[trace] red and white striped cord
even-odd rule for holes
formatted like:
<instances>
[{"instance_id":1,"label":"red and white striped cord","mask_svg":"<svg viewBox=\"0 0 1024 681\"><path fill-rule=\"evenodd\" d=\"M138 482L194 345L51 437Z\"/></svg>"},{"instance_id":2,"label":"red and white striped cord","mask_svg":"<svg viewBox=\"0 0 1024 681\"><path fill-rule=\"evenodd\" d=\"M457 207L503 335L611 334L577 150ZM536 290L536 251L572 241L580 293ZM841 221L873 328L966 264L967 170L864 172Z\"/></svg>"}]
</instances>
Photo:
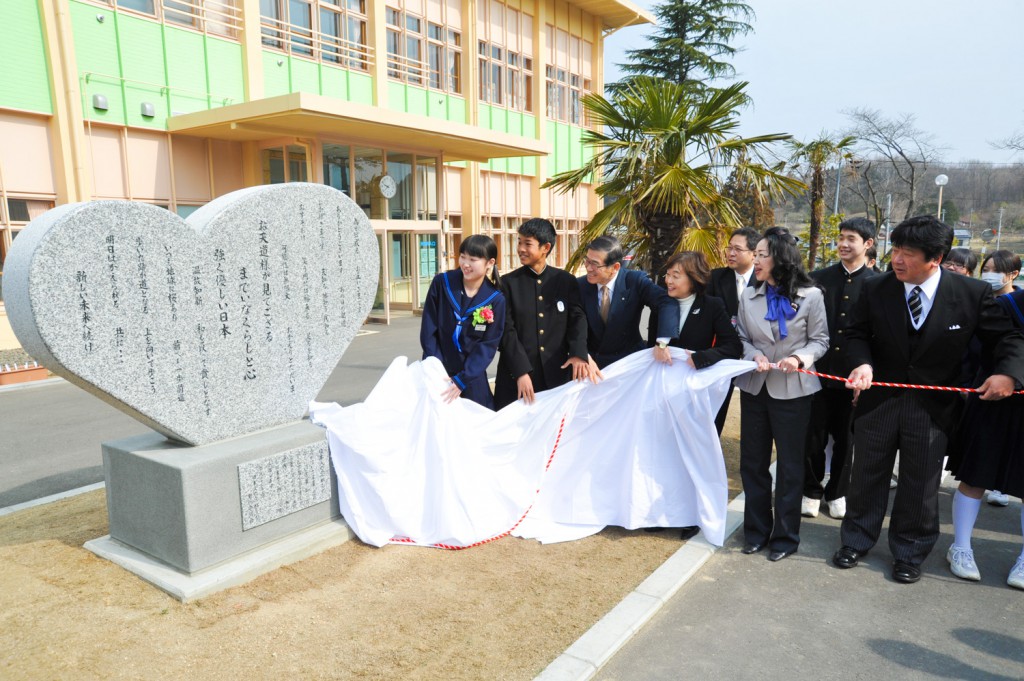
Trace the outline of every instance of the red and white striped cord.
<instances>
[{"instance_id":1,"label":"red and white striped cord","mask_svg":"<svg viewBox=\"0 0 1024 681\"><path fill-rule=\"evenodd\" d=\"M919 389L966 393L976 393L980 392L977 388L970 388L928 385L872 381L871 386L902 388L909 389ZM838 381L845 383L847 380L846 378L799 368L798 372L822 378ZM778 364L772 362L771 368L775 369L779 368ZM1014 394L1024 394L1024 390L1014 391Z\"/></svg>"}]
</instances>

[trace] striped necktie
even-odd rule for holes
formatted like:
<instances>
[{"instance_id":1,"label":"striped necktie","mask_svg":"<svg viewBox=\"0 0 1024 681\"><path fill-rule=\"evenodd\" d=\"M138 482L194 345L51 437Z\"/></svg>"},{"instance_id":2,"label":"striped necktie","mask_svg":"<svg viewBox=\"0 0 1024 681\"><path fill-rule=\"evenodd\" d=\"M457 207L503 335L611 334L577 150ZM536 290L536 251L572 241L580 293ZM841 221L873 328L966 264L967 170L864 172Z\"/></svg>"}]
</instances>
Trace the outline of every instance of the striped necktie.
<instances>
[{"instance_id":1,"label":"striped necktie","mask_svg":"<svg viewBox=\"0 0 1024 681\"><path fill-rule=\"evenodd\" d=\"M920 319L923 307L920 294L922 290L919 286L915 286L911 291L907 301L912 318L914 327L917 327Z\"/></svg>"},{"instance_id":2,"label":"striped necktie","mask_svg":"<svg viewBox=\"0 0 1024 681\"><path fill-rule=\"evenodd\" d=\"M600 315L603 322L607 322L611 302L609 289L606 285L602 285L601 288Z\"/></svg>"}]
</instances>

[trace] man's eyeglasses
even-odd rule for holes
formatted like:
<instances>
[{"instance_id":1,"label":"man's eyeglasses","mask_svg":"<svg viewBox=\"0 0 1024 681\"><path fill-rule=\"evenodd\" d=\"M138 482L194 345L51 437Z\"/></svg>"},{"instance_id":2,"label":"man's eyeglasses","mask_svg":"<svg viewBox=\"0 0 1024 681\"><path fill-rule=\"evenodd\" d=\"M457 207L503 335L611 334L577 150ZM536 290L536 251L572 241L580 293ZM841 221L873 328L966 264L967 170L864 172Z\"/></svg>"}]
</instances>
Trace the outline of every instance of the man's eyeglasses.
<instances>
[{"instance_id":1,"label":"man's eyeglasses","mask_svg":"<svg viewBox=\"0 0 1024 681\"><path fill-rule=\"evenodd\" d=\"M746 253L751 252L750 249L746 249L732 246L728 246L725 250L728 252L740 254L738 253Z\"/></svg>"},{"instance_id":2,"label":"man's eyeglasses","mask_svg":"<svg viewBox=\"0 0 1024 681\"><path fill-rule=\"evenodd\" d=\"M598 269L608 267L608 265L590 259L586 259L583 264L584 264L585 269Z\"/></svg>"}]
</instances>

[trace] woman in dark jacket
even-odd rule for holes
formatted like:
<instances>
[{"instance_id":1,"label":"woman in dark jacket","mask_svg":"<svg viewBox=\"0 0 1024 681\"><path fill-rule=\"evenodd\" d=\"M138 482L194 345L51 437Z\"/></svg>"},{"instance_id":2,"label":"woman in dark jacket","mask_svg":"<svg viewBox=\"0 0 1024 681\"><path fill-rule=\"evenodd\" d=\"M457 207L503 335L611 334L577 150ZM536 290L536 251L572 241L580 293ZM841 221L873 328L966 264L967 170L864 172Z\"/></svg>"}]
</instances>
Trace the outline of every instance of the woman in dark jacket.
<instances>
[{"instance_id":1,"label":"woman in dark jacket","mask_svg":"<svg viewBox=\"0 0 1024 681\"><path fill-rule=\"evenodd\" d=\"M671 364L671 356L666 346L671 345L691 352L687 363L697 369L708 367L723 359L738 359L742 353L742 345L722 299L704 294L710 277L710 269L703 254L697 252L687 251L673 255L668 261L665 281L669 296L677 300L680 307L680 328L676 336L667 342L660 342L654 349L655 360Z\"/></svg>"}]
</instances>

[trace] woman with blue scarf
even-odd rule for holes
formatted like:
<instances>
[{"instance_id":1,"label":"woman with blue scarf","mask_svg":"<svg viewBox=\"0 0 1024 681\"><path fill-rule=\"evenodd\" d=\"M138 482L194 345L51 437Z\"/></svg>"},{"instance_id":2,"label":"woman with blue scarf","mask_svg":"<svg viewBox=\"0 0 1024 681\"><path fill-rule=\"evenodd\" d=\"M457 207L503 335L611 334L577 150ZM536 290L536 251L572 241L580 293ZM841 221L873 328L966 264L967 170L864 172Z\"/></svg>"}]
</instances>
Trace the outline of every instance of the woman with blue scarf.
<instances>
[{"instance_id":1,"label":"woman with blue scarf","mask_svg":"<svg viewBox=\"0 0 1024 681\"><path fill-rule=\"evenodd\" d=\"M823 295L803 268L794 237L784 228L771 228L765 234L754 251L754 273L758 286L746 288L740 299L736 326L745 351L743 358L757 363L756 371L737 377L735 382L741 393L741 478L746 498L744 517L745 554L753 554L769 548L768 560L779 561L796 552L799 544L800 509L803 485L805 440L811 413L812 394L821 389L819 378L797 371L801 369L813 370L814 362L825 354L829 340ZM773 505L770 466L773 443L776 449L776 487Z\"/></svg>"}]
</instances>

